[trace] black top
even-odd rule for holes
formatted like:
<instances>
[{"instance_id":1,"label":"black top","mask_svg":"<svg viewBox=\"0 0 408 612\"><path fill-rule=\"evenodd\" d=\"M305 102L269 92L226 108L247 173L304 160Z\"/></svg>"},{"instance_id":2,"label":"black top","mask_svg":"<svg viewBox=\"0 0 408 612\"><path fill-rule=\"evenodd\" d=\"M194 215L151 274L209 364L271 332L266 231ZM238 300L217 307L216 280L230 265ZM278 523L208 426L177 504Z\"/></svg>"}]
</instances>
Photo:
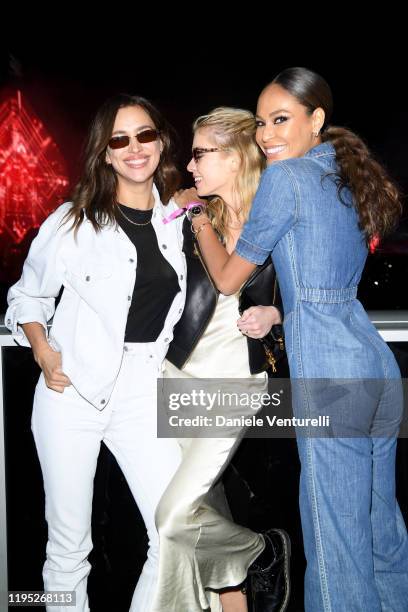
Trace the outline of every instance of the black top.
<instances>
[{"instance_id":1,"label":"black top","mask_svg":"<svg viewBox=\"0 0 408 612\"><path fill-rule=\"evenodd\" d=\"M137 260L136 279L130 309L128 315L125 337L125 342L154 342L162 331L165 320L174 298L180 289L177 274L159 250L156 233L150 221L152 217L152 210L138 210L119 204L120 208L127 217L136 223L146 223L147 225L134 225L130 222L118 211L117 217L118 223L134 245L137 252Z\"/></svg>"},{"instance_id":2,"label":"black top","mask_svg":"<svg viewBox=\"0 0 408 612\"><path fill-rule=\"evenodd\" d=\"M186 257L187 273L187 288L185 306L182 316L174 328L173 338L165 358L181 370L185 364L193 352L195 347L205 331L216 309L219 293L209 276L202 261L197 254L198 247L192 233L189 220L185 219L183 223L183 251ZM274 305L283 313L281 297L277 285L275 295L275 285L276 275L270 255L262 266L258 266L241 288L239 299L239 310L245 309L250 305ZM247 337L249 366L251 374L258 374L269 367L264 348L260 340ZM277 367L277 373L272 375L283 378L288 376L287 363L286 358L280 361ZM270 333L265 338L269 339Z\"/></svg>"}]
</instances>

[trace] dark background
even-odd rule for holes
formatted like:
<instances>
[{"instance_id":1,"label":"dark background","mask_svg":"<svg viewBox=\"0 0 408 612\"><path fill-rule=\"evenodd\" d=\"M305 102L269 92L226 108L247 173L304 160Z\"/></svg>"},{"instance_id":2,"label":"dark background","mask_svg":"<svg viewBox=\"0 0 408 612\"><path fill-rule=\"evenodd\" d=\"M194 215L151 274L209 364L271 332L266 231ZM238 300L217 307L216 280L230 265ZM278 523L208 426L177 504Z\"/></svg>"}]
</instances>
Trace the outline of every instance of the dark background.
<instances>
[{"instance_id":1,"label":"dark background","mask_svg":"<svg viewBox=\"0 0 408 612\"><path fill-rule=\"evenodd\" d=\"M357 49L348 56L344 53L337 57L329 52L312 53L307 48L301 52L265 53L266 46L249 44L233 48L228 41L215 46L207 40L188 43L185 48L170 43L154 50L156 42L147 45L140 42L131 43L126 36L122 45L106 43L105 50L87 40L45 45L41 40L37 46L16 40L3 52L0 73L2 85L18 85L39 117L44 121L65 155L72 179L78 171L77 159L85 131L96 108L109 96L119 92L139 93L157 103L177 129L183 143L181 161L186 162L191 139L191 124L196 117L219 105L237 106L255 111L257 94L280 70L293 65L305 66L322 74L332 87L335 102L333 123L348 126L364 138L406 191L408 184L408 173L405 150L408 133L408 112L402 71L404 67L402 59L395 56L391 62L387 61L386 48L378 49L380 65L371 47L368 53Z\"/></svg>"},{"instance_id":2,"label":"dark background","mask_svg":"<svg viewBox=\"0 0 408 612\"><path fill-rule=\"evenodd\" d=\"M192 122L197 116L223 104L255 110L257 96L264 85L285 67L302 65L321 73L333 88L335 105L332 123L347 126L363 137L406 195L408 191L408 169L406 149L408 130L404 36L397 29L399 18L387 5L381 8L380 24L373 25L375 9L372 5L363 25L356 26L354 11L331 4L325 7L323 26L316 21L316 6L305 20L292 5L234 7L226 24L220 22L218 6L198 3L187 7L182 15L173 7L168 18L157 4L155 15L143 16L137 6L131 12L123 6L97 6L85 25L82 14L61 6L50 9L48 25L37 18L22 30L19 14L3 21L3 34L10 40L0 55L0 102L17 87L52 135L65 158L72 186L78 176L80 152L87 127L97 107L109 96L119 92L139 93L157 104L180 134L179 157L183 168L189 159ZM41 589L41 572L46 534L41 491L41 477L30 430L31 399L38 372L28 349L5 349L8 507L10 589ZM297 502L298 461L294 440L249 440L244 443L226 475L226 487L236 520L257 530L275 526L287 528L292 538L294 591L290 611L302 611L302 578L304 567ZM143 525L118 468L106 449L102 451L95 484L93 568L89 584L92 609L98 612L126 610L145 553L146 541ZM360 298L368 309L408 309L406 282L408 247L408 227L405 214L398 231L368 260L360 290ZM406 513L408 507L407 450L406 440L399 444L399 499ZM393 346L403 371L407 375L407 352L403 343ZM5 310L6 282L0 288L0 312ZM296 32L299 25L304 30L301 37ZM186 172L186 186L191 184Z\"/></svg>"},{"instance_id":3,"label":"dark background","mask_svg":"<svg viewBox=\"0 0 408 612\"><path fill-rule=\"evenodd\" d=\"M200 22L196 29L174 25L174 18L167 29L163 15L161 29L154 18L141 18L133 22L124 14L118 19L112 16L112 27L96 22L87 27L79 21L59 35L56 27L37 37L21 33L13 38L0 56L0 101L17 88L53 137L65 159L71 186L75 185L80 169L80 155L87 128L97 107L109 96L119 92L139 93L155 102L177 130L180 138L178 147L180 168L186 169L191 145L191 126L195 117L220 105L237 106L255 111L257 94L281 70L292 65L302 65L321 73L332 87L335 102L332 124L347 126L359 134L369 145L374 154L385 166L402 191L405 203L408 190L408 169L406 150L408 135L408 110L405 96L403 54L397 45L401 40L394 26L394 40L385 44L386 16L381 30L372 29L370 42L365 42L350 29L342 33L341 46L338 33L325 30L325 38L315 37L312 30L304 43L292 34L282 43L280 20L264 22L254 6L254 13L248 16L257 36L251 38L242 28L234 30L233 21L227 31L215 22L205 26ZM360 291L360 298L368 309L408 309L408 293L405 288L408 248L408 227L406 208L399 230L368 260ZM17 278L10 278L0 286L0 311L4 311L7 286ZM192 185L189 176L185 171L185 185ZM295 38L299 46L294 50L291 41ZM63 17L57 27L65 26Z\"/></svg>"}]
</instances>

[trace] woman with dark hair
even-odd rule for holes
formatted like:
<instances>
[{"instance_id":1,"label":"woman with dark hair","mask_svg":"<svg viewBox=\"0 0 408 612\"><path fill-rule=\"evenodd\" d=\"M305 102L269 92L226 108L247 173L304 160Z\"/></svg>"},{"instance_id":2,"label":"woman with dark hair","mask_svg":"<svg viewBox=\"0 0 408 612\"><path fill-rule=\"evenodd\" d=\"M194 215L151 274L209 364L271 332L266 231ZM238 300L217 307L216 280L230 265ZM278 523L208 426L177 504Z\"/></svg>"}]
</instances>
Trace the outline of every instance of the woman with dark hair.
<instances>
[{"instance_id":1,"label":"woman with dark hair","mask_svg":"<svg viewBox=\"0 0 408 612\"><path fill-rule=\"evenodd\" d=\"M174 163L174 138L170 127L150 102L138 96L120 95L107 101L98 111L90 129L85 154L84 170L71 202L63 204L45 220L32 244L20 280L9 290L6 323L19 344L32 347L35 359L42 370L35 392L32 428L43 474L48 528L47 558L43 570L45 590L50 591L76 591L76 605L61 609L89 611L86 587L90 566L87 558L91 550L91 514L94 477L101 441L111 450L124 474L145 522L149 539L148 557L133 597L131 611L148 611L156 584L158 560L158 536L154 522L155 507L180 462L180 451L175 439L157 439L156 385L173 331L184 305L186 273L180 221L165 225L162 220L178 206L169 198L179 184L179 175ZM53 324L48 336L47 321L54 315ZM62 297L55 310L55 300L62 288Z\"/></svg>"},{"instance_id":2,"label":"woman with dark hair","mask_svg":"<svg viewBox=\"0 0 408 612\"><path fill-rule=\"evenodd\" d=\"M373 158L359 137L347 129L331 126L332 98L329 86L322 77L304 68L292 68L280 73L260 94L257 109L257 142L266 156L268 167L262 177L248 220L232 255L227 254L204 213L193 218L192 222L207 266L220 291L227 295L235 292L254 270L272 254L283 298L285 337L292 383L294 416L307 417L330 415L331 430L314 429L297 430L301 465L300 502L307 567L305 581L305 607L308 612L366 610L373 612L406 610L408 598L408 542L406 528L395 497L395 461L396 439L402 414L402 395L399 369L393 355L372 324L355 294L367 256L367 245L373 238L380 239L396 225L401 211L398 193L385 171Z\"/></svg>"}]
</instances>

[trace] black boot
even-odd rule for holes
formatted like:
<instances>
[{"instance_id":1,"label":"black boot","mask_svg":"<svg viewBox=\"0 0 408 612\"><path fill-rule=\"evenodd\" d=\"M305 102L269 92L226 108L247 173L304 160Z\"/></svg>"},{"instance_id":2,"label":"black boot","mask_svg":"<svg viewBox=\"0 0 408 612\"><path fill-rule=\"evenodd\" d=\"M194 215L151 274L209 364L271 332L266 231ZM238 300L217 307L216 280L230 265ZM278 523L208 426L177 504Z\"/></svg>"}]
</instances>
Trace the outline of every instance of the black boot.
<instances>
[{"instance_id":1,"label":"black boot","mask_svg":"<svg viewBox=\"0 0 408 612\"><path fill-rule=\"evenodd\" d=\"M266 544L266 548L256 560L250 566L248 572L248 581L250 589L250 594L252 606L252 612L284 612L288 606L290 593L290 553L291 549L289 536L284 530L278 529L271 529L263 534Z\"/></svg>"}]
</instances>

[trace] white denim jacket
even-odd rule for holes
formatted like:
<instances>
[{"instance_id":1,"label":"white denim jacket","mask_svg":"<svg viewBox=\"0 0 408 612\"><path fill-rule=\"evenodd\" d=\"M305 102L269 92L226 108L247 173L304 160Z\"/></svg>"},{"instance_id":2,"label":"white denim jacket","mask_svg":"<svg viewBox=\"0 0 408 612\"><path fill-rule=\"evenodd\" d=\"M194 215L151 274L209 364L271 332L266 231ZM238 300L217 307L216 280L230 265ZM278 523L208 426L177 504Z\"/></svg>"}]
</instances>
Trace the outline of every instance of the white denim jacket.
<instances>
[{"instance_id":1,"label":"white denim jacket","mask_svg":"<svg viewBox=\"0 0 408 612\"><path fill-rule=\"evenodd\" d=\"M136 277L137 257L136 249L121 228L110 225L96 233L89 219L80 225L75 241L73 231L69 229L73 222L61 224L62 219L73 204L69 202L62 205L45 220L32 244L19 281L9 289L5 322L17 343L24 346L30 346L20 324L31 322L40 322L47 332L47 322L54 316L49 336L50 346L62 353L62 368L78 392L101 411L108 403L120 368L124 347L124 335ZM162 204L155 185L153 191L155 199L152 221L161 253L174 268L178 276L180 288L167 315L163 329L153 346L156 359L163 360L173 336L173 328L181 316L186 296L186 266L183 252L182 217L167 224L162 219L178 208L172 199L166 207ZM56 310L55 301L61 287L65 287Z\"/></svg>"}]
</instances>

